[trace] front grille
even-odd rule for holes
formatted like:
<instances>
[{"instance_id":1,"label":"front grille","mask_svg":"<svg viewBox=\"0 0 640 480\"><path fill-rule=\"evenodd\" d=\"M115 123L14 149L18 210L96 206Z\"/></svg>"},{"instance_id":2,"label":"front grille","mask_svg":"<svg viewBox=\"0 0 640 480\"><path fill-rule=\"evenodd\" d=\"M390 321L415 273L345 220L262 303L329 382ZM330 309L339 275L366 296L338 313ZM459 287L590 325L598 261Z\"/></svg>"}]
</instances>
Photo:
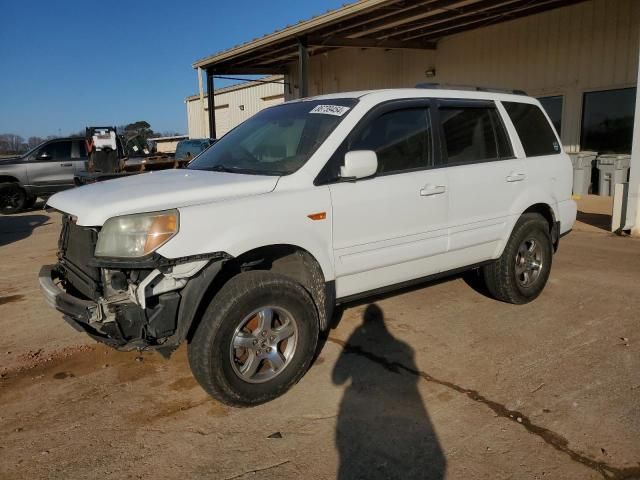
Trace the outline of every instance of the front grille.
<instances>
[{"instance_id":1,"label":"front grille","mask_svg":"<svg viewBox=\"0 0 640 480\"><path fill-rule=\"evenodd\" d=\"M78 226L69 215L64 215L62 221L62 228L59 243L59 250L58 254L60 265L64 271L64 277L67 283L80 293L88 298L97 300L101 294L101 284L100 269L89 265L89 262L93 257L98 234L96 230L91 228Z\"/></svg>"}]
</instances>

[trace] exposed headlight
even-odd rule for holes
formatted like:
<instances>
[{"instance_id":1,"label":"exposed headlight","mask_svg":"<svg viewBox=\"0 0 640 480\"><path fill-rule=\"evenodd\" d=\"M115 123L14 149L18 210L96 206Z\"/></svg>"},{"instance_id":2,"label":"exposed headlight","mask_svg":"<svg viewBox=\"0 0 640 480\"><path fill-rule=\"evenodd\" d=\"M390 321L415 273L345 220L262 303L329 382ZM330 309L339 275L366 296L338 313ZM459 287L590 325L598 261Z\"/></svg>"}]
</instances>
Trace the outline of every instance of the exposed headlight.
<instances>
[{"instance_id":1,"label":"exposed headlight","mask_svg":"<svg viewBox=\"0 0 640 480\"><path fill-rule=\"evenodd\" d=\"M176 234L179 229L179 214L177 210L169 210L165 211L128 215L110 218L106 221L99 234L95 252L95 256L110 257L126 257L130 258L141 257L153 252Z\"/></svg>"}]
</instances>

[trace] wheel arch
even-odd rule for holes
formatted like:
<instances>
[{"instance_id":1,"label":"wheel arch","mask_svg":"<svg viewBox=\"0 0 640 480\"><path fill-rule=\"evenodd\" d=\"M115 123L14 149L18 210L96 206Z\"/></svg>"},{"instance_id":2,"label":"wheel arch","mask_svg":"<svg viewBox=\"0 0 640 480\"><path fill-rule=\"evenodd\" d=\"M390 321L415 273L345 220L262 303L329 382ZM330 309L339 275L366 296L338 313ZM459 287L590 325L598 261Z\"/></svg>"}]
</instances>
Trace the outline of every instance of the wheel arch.
<instances>
[{"instance_id":1,"label":"wheel arch","mask_svg":"<svg viewBox=\"0 0 640 480\"><path fill-rule=\"evenodd\" d=\"M545 219L549 226L549 232L552 239L554 251L558 250L559 242L559 234L557 222L558 217L551 203L544 201L535 202L521 205L515 213L511 215L510 223L508 226L508 233L498 246L494 254L494 259L500 257L513 231L517 222L524 214L531 213L536 213L540 215Z\"/></svg>"},{"instance_id":2,"label":"wheel arch","mask_svg":"<svg viewBox=\"0 0 640 480\"><path fill-rule=\"evenodd\" d=\"M8 175L0 175L0 183L16 183L20 186L22 187L18 178Z\"/></svg>"},{"instance_id":3,"label":"wheel arch","mask_svg":"<svg viewBox=\"0 0 640 480\"><path fill-rule=\"evenodd\" d=\"M553 208L548 203L536 203L524 210L520 216L529 213L536 213L542 216L547 222L549 227L549 231L553 243L554 251L557 250L559 242L559 234L556 214Z\"/></svg>"},{"instance_id":4,"label":"wheel arch","mask_svg":"<svg viewBox=\"0 0 640 480\"><path fill-rule=\"evenodd\" d=\"M317 309L320 331L326 331L329 327L335 303L335 281L326 280L319 262L310 252L296 245L286 244L274 244L254 248L236 256L226 255L223 259L212 262L195 278L185 287L179 313L177 334L180 341L184 340L191 341L203 314L211 300L230 279L243 272L251 270L266 270L286 276L301 284L310 295Z\"/></svg>"}]
</instances>

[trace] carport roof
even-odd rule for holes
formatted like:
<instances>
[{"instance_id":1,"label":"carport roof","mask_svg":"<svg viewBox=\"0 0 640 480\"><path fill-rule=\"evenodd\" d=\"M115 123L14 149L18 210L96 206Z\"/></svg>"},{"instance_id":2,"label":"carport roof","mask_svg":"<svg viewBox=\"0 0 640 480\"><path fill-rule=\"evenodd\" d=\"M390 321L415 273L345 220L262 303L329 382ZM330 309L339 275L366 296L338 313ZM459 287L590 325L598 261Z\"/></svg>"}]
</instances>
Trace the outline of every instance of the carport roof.
<instances>
[{"instance_id":1,"label":"carport roof","mask_svg":"<svg viewBox=\"0 0 640 480\"><path fill-rule=\"evenodd\" d=\"M297 59L300 42L307 46L311 54L321 53L329 49L342 47L400 49L435 49L439 39L447 36L581 2L586 0L361 0L282 29L199 60L192 64L194 68L212 69L214 74L267 74L284 73L287 64Z\"/></svg>"}]
</instances>

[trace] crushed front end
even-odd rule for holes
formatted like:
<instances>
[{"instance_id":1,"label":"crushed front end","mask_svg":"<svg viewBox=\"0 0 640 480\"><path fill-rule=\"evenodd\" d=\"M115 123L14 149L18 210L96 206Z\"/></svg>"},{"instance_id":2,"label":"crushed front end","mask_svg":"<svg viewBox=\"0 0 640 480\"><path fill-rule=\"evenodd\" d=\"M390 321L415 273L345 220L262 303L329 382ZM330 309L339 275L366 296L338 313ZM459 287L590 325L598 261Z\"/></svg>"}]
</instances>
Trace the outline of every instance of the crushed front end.
<instances>
[{"instance_id":1,"label":"crushed front end","mask_svg":"<svg viewBox=\"0 0 640 480\"><path fill-rule=\"evenodd\" d=\"M41 288L48 302L64 315L65 320L78 330L84 331L96 340L122 350L154 348L163 353L170 353L184 339L197 305L208 285L210 275L204 275L212 263L221 265L225 255L209 255L171 261L155 253L141 258L125 259L97 257L95 253L100 228L77 226L70 215L64 215L58 248L58 264L42 266L39 276Z\"/></svg>"}]
</instances>

